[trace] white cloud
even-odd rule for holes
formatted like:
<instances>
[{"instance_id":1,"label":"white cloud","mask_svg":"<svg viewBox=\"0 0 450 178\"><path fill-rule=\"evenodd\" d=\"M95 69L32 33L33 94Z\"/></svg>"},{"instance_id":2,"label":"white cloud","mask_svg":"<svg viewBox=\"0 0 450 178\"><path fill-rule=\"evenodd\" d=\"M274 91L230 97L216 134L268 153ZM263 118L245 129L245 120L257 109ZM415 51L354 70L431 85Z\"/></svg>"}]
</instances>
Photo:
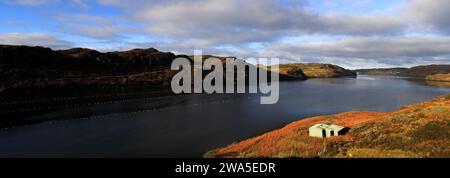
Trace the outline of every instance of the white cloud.
<instances>
[{"instance_id":1,"label":"white cloud","mask_svg":"<svg viewBox=\"0 0 450 178\"><path fill-rule=\"evenodd\" d=\"M450 34L450 10L449 12L450 6L450 0L410 0L405 9L407 11L408 15L417 25L421 25L426 27L429 26L432 30L448 35Z\"/></svg>"},{"instance_id":2,"label":"white cloud","mask_svg":"<svg viewBox=\"0 0 450 178\"><path fill-rule=\"evenodd\" d=\"M333 14L322 15L310 11L305 8L299 7L288 7L280 5L277 1L269 0L249 0L245 1L233 0L206 0L204 1L172 1L163 3L148 5L142 5L143 8L138 10L132 14L133 20L136 20L145 25L145 31L151 34L174 38L183 40L187 39L202 40L207 40L211 45L218 44L230 44L250 42L260 42L277 40L281 37L314 34L349 35L385 35L389 34L402 33L406 26L401 19L392 16L380 14L355 15ZM119 1L113 1L116 6Z\"/></svg>"},{"instance_id":3,"label":"white cloud","mask_svg":"<svg viewBox=\"0 0 450 178\"><path fill-rule=\"evenodd\" d=\"M60 0L2 0L7 3L14 4L30 6L42 5L50 3L58 2Z\"/></svg>"},{"instance_id":4,"label":"white cloud","mask_svg":"<svg viewBox=\"0 0 450 178\"><path fill-rule=\"evenodd\" d=\"M106 17L88 14L66 14L55 17L58 21L62 29L70 34L93 38L98 39L110 39L108 40L119 38L123 35L122 34L131 30L127 27L119 24L116 17L115 21L111 18L106 18Z\"/></svg>"},{"instance_id":5,"label":"white cloud","mask_svg":"<svg viewBox=\"0 0 450 178\"><path fill-rule=\"evenodd\" d=\"M85 9L91 8L90 7L88 3L88 0L70 0L70 4L74 6L79 7Z\"/></svg>"},{"instance_id":6,"label":"white cloud","mask_svg":"<svg viewBox=\"0 0 450 178\"><path fill-rule=\"evenodd\" d=\"M8 33L4 34L0 34L0 44L9 45L20 45L35 46L39 46L50 47L55 49L59 49L68 48L72 47L74 45L72 43L64 40L59 39L53 35L38 33L25 34L15 33Z\"/></svg>"},{"instance_id":7,"label":"white cloud","mask_svg":"<svg viewBox=\"0 0 450 178\"><path fill-rule=\"evenodd\" d=\"M90 1L86 0L66 0L68 1L60 0L0 0L8 4L14 4L26 6L37 6L53 4L62 3L66 3L73 6L85 9L89 8L88 2Z\"/></svg>"},{"instance_id":8,"label":"white cloud","mask_svg":"<svg viewBox=\"0 0 450 178\"><path fill-rule=\"evenodd\" d=\"M378 66L411 66L421 64L445 63L450 65L450 37L434 36L412 36L410 37L354 37L338 40L333 40L318 42L293 44L279 43L271 43L264 47L258 55L263 56L276 56L297 61L306 60L330 62L353 68L360 66L367 60L367 64Z\"/></svg>"},{"instance_id":9,"label":"white cloud","mask_svg":"<svg viewBox=\"0 0 450 178\"><path fill-rule=\"evenodd\" d=\"M293 60L301 58L335 63L354 68L359 65L390 66L429 63L450 63L450 17L450 0L409 0L399 7L391 7L385 11L348 13L348 9L367 6L372 0L357 1L342 0L336 1L350 6L337 13L332 10L319 12L307 5L306 0L190 0L136 0L131 3L126 0L98 0L94 2L82 0L70 0L71 4L84 9L95 3L108 7L113 6L119 10L113 17L100 14L59 14L56 18L66 35L91 38L99 46L105 49L128 49L136 47L155 47L162 50L183 53L188 53L196 49L202 49L211 54L234 55L240 57L275 56ZM304 43L282 43L285 38L302 38L308 36L325 36L327 40L310 38ZM60 0L15 0L15 4L28 5L42 5ZM66 43L57 39L51 39L54 47ZM140 40L135 36L148 36L152 41L147 42ZM9 35L19 39L19 34ZM36 34L32 35L27 36L36 39ZM20 40L25 44L31 43L24 40ZM251 47L257 43L259 48ZM329 3L328 6L340 7Z\"/></svg>"}]
</instances>

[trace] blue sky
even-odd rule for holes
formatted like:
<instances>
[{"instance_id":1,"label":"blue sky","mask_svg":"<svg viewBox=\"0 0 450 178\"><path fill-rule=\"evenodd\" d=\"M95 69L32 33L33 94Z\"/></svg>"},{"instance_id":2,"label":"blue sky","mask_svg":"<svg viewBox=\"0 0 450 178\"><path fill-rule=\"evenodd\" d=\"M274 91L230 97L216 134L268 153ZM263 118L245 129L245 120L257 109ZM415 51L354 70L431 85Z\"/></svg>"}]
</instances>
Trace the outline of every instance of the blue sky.
<instances>
[{"instance_id":1,"label":"blue sky","mask_svg":"<svg viewBox=\"0 0 450 178\"><path fill-rule=\"evenodd\" d=\"M165 51L190 54L196 49L202 49L204 53L245 58L250 57L278 57L287 62L314 62L333 63L349 68L358 68L408 66L436 63L450 63L450 20L448 20L450 4L447 0L308 0L167 0L137 0L133 1L115 0L0 0L0 44L43 46L58 49L77 47L93 48L100 51L111 51L153 47Z\"/></svg>"},{"instance_id":2,"label":"blue sky","mask_svg":"<svg viewBox=\"0 0 450 178\"><path fill-rule=\"evenodd\" d=\"M405 3L405 0L357 0L359 1L353 0L336 0L332 1L328 0L316 0L308 2L317 12L323 13L332 12L338 12L352 14L364 14L370 12L383 11L391 8L395 8L395 7Z\"/></svg>"}]
</instances>

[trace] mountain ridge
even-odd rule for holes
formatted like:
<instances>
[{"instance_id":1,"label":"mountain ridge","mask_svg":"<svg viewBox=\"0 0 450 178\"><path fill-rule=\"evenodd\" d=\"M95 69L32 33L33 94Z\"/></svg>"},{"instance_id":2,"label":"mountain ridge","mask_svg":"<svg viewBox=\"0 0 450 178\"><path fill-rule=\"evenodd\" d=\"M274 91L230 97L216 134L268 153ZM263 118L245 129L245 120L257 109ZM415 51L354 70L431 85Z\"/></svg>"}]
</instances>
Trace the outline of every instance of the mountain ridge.
<instances>
[{"instance_id":1,"label":"mountain ridge","mask_svg":"<svg viewBox=\"0 0 450 178\"><path fill-rule=\"evenodd\" d=\"M409 77L413 77L425 79L426 77L430 75L441 74L446 74L450 73L450 65L433 64L431 65L425 65L417 66L409 68L389 68L367 69L363 69L353 70L353 71L363 75L387 75L396 76Z\"/></svg>"},{"instance_id":2,"label":"mountain ridge","mask_svg":"<svg viewBox=\"0 0 450 178\"><path fill-rule=\"evenodd\" d=\"M170 52L162 52L154 48L140 49L139 48L126 51L107 52L103 53L98 51L86 48L76 48L60 50L53 50L49 48L41 47L20 46L8 45L0 45L0 92L8 89L42 87L56 87L78 85L140 85L163 86L169 85L172 77L177 72L170 70L171 62L178 57L183 57L192 59L192 56L184 55L176 55ZM299 66L290 67L285 65L280 72L280 80L284 81L301 80L318 77L338 77L345 76L350 72L353 77L357 75L338 66L327 64L294 64ZM334 75L322 74L316 76L308 75L312 72L308 71L306 76L303 70L310 69L306 66L323 66L328 72ZM224 62L224 57L205 55L202 57L216 57L220 59Z\"/></svg>"}]
</instances>

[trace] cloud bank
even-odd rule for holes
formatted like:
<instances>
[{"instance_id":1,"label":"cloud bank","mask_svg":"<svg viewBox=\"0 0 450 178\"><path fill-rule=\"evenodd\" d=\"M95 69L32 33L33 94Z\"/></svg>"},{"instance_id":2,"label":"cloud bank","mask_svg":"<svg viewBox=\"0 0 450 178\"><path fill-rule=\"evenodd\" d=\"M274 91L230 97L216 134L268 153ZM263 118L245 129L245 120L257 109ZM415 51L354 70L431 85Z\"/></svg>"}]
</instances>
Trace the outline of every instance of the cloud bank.
<instances>
[{"instance_id":1,"label":"cloud bank","mask_svg":"<svg viewBox=\"0 0 450 178\"><path fill-rule=\"evenodd\" d=\"M56 21L64 34L96 41L97 48L119 49L127 49L137 47L153 47L181 53L191 53L195 49L202 49L211 54L233 55L240 57L282 57L289 61L297 61L302 60L320 62L331 62L353 68L365 67L369 64L377 67L406 66L435 63L450 63L450 10L450 0L409 0L374 10L360 10L356 9L370 6L377 2L365 1L350 5L355 9L338 11L325 11L314 6L311 1L301 0L191 0L138 0L131 2L123 0L99 0L95 1L69 0L69 4L76 4L79 9L106 8L114 9L116 13L107 15L86 10L78 11L74 13L53 14L50 18ZM21 35L14 33L0 35L0 43L29 44L44 44L35 38L49 38L47 46L67 46L71 43L44 34L26 33ZM64 2L57 0L11 0L7 3L25 6L42 6ZM323 7L341 7L347 5L338 0L323 5ZM71 41L74 45L82 46L87 44L79 41Z\"/></svg>"}]
</instances>

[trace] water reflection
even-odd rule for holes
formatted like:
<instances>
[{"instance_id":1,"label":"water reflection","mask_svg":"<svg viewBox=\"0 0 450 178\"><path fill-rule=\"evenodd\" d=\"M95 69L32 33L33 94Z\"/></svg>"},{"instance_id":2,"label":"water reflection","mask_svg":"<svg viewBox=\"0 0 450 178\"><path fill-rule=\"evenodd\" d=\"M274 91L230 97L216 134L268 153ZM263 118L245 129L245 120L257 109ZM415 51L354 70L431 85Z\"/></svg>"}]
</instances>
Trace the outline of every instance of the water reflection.
<instances>
[{"instance_id":1,"label":"water reflection","mask_svg":"<svg viewBox=\"0 0 450 178\"><path fill-rule=\"evenodd\" d=\"M450 87L450 82L446 82L434 81L426 81L427 84L433 86L441 87L442 88L446 88Z\"/></svg>"}]
</instances>

